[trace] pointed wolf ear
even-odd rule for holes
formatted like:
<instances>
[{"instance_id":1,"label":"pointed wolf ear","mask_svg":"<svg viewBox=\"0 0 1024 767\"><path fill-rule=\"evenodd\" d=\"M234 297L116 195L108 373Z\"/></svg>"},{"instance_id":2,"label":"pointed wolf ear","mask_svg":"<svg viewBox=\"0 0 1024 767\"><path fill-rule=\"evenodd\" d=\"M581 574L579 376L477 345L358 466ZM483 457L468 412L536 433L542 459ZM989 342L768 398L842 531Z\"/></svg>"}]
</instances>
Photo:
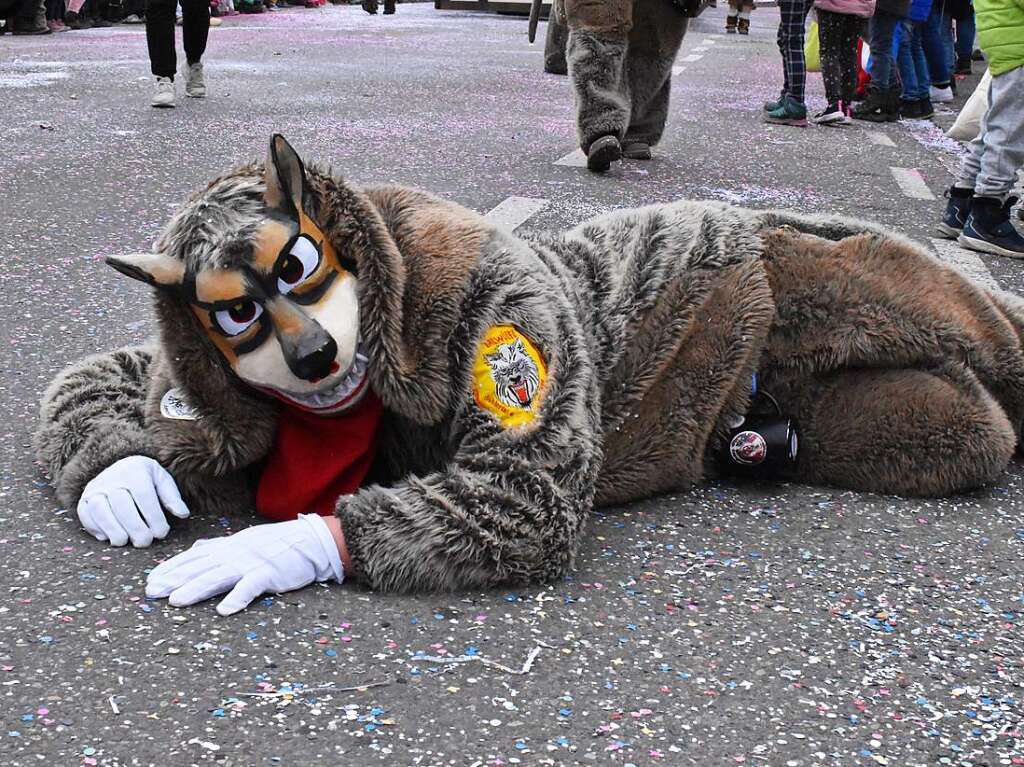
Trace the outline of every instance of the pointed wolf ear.
<instances>
[{"instance_id":1,"label":"pointed wolf ear","mask_svg":"<svg viewBox=\"0 0 1024 767\"><path fill-rule=\"evenodd\" d=\"M106 257L105 262L118 271L127 276L157 287L166 288L176 287L183 282L185 275L185 267L183 262L163 254L145 253L123 255Z\"/></svg>"},{"instance_id":2,"label":"pointed wolf ear","mask_svg":"<svg viewBox=\"0 0 1024 767\"><path fill-rule=\"evenodd\" d=\"M303 211L304 182L305 178L303 163L291 145L279 134L274 134L271 139L265 167L265 179L266 189L264 197L266 206L298 218L298 214Z\"/></svg>"}]
</instances>

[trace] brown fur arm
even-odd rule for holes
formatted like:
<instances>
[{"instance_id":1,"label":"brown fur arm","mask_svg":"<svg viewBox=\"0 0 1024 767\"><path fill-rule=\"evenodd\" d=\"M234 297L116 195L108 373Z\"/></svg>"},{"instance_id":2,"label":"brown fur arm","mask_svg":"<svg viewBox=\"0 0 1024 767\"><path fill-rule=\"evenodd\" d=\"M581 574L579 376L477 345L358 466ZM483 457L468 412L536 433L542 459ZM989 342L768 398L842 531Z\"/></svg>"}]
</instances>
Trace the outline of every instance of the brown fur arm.
<instances>
[{"instance_id":1,"label":"brown fur arm","mask_svg":"<svg viewBox=\"0 0 1024 767\"><path fill-rule=\"evenodd\" d=\"M88 357L63 370L44 392L40 408L40 424L35 436L36 455L52 479L58 501L67 508L74 508L86 484L98 473L118 460L131 455L156 456L144 426L144 407L154 349L147 347L131 347Z\"/></svg>"},{"instance_id":2,"label":"brown fur arm","mask_svg":"<svg viewBox=\"0 0 1024 767\"><path fill-rule=\"evenodd\" d=\"M350 576L385 591L444 590L493 587L502 584L553 579L569 568L586 515L591 509L600 455L598 395L579 327L560 327L561 340L553 345L548 334L538 333L520 313L513 321L550 351L547 387L538 417L526 426L507 429L474 402L466 387L460 387L462 402L452 438L458 445L450 462L442 470L422 476L411 476L391 487L370 487L339 500L337 511L351 559Z\"/></svg>"}]
</instances>

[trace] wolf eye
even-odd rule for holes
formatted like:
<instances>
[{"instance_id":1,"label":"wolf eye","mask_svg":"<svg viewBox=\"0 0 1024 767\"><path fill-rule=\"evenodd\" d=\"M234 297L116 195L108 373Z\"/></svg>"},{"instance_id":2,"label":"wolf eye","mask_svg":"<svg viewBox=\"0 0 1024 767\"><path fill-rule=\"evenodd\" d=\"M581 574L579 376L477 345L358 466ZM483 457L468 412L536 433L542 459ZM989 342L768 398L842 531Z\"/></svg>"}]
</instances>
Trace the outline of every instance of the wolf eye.
<instances>
[{"instance_id":1,"label":"wolf eye","mask_svg":"<svg viewBox=\"0 0 1024 767\"><path fill-rule=\"evenodd\" d=\"M242 300L227 309L214 312L213 317L214 321L224 334L230 337L239 335L251 327L262 314L263 310L261 305L251 300Z\"/></svg>"},{"instance_id":2,"label":"wolf eye","mask_svg":"<svg viewBox=\"0 0 1024 767\"><path fill-rule=\"evenodd\" d=\"M278 278L278 289L281 294L286 294L309 278L316 270L320 262L320 251L313 242L305 236L301 236L296 240L281 267Z\"/></svg>"}]
</instances>

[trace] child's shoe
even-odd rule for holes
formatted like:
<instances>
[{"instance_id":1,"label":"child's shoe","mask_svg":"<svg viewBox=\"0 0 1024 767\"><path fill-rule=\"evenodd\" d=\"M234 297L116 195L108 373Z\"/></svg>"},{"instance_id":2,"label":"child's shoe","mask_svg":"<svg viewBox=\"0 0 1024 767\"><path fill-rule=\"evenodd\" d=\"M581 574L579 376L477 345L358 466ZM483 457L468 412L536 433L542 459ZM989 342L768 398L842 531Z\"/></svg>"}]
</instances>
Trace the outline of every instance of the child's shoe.
<instances>
[{"instance_id":1,"label":"child's shoe","mask_svg":"<svg viewBox=\"0 0 1024 767\"><path fill-rule=\"evenodd\" d=\"M1018 199L1013 196L1005 201L990 197L975 196L971 205L971 212L958 239L959 245L972 250L1016 258L1024 258L1024 239L1011 222L1009 216L1010 210Z\"/></svg>"},{"instance_id":2,"label":"child's shoe","mask_svg":"<svg viewBox=\"0 0 1024 767\"><path fill-rule=\"evenodd\" d=\"M750 24L749 19L741 17L738 20L738 26L737 30L739 34L744 35L749 35L749 30Z\"/></svg>"},{"instance_id":3,"label":"child's shoe","mask_svg":"<svg viewBox=\"0 0 1024 767\"><path fill-rule=\"evenodd\" d=\"M807 127L807 118L806 107L798 102L790 96L786 96L778 108L767 113L764 118L764 121L771 124L786 125L798 127Z\"/></svg>"},{"instance_id":4,"label":"child's shoe","mask_svg":"<svg viewBox=\"0 0 1024 767\"><path fill-rule=\"evenodd\" d=\"M967 219L971 212L973 198L974 194L973 189L969 189L953 186L944 193L948 200L945 212L942 220L937 227L940 234L949 239L957 239L962 231Z\"/></svg>"},{"instance_id":5,"label":"child's shoe","mask_svg":"<svg viewBox=\"0 0 1024 767\"><path fill-rule=\"evenodd\" d=\"M822 125L847 124L851 121L845 114L842 102L837 101L829 104L821 111L813 116L812 120L815 124Z\"/></svg>"},{"instance_id":6,"label":"child's shoe","mask_svg":"<svg viewBox=\"0 0 1024 767\"><path fill-rule=\"evenodd\" d=\"M737 29L737 25L738 17L734 15L727 15L725 29L726 33L732 34L736 33Z\"/></svg>"}]
</instances>

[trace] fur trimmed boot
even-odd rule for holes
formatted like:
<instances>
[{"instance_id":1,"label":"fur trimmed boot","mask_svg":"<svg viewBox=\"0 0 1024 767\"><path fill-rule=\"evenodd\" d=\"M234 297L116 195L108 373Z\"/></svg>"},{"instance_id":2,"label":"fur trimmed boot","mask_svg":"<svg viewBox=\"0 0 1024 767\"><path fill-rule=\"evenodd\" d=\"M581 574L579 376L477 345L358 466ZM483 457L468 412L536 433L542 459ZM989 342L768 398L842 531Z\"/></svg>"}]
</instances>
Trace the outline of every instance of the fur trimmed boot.
<instances>
[{"instance_id":1,"label":"fur trimmed boot","mask_svg":"<svg viewBox=\"0 0 1024 767\"><path fill-rule=\"evenodd\" d=\"M727 15L725 29L726 33L731 34L735 34L737 30L737 25L738 17L735 15Z\"/></svg>"}]
</instances>

